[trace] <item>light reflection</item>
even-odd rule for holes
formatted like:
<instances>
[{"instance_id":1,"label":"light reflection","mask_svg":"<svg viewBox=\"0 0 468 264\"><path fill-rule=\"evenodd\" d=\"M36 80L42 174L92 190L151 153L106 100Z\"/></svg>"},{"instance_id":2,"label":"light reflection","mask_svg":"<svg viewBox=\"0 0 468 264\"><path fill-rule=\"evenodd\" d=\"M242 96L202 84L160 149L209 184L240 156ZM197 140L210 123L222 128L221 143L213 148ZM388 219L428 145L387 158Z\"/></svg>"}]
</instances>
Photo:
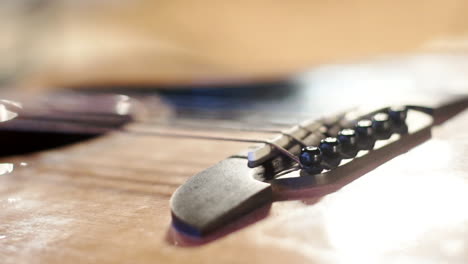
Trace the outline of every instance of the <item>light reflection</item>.
<instances>
[{"instance_id":1,"label":"light reflection","mask_svg":"<svg viewBox=\"0 0 468 264\"><path fill-rule=\"evenodd\" d=\"M116 113L120 115L126 115L129 113L131 106L130 98L128 96L124 95L119 95L118 98L119 98L116 104L115 109Z\"/></svg>"},{"instance_id":2,"label":"light reflection","mask_svg":"<svg viewBox=\"0 0 468 264\"><path fill-rule=\"evenodd\" d=\"M328 98L333 98L333 104L339 107L348 106L355 102L361 106L380 104L424 104L432 101L434 97L440 95L465 93L468 85L468 76L465 71L468 67L467 55L421 54L420 55L396 57L384 57L359 63L349 64L324 65L299 76L296 80L299 84L312 89L304 89L300 96L306 101L312 98L321 98L325 93ZM304 110L330 109L330 103L326 100L318 100L311 104L303 103ZM420 87L424 87L423 94Z\"/></svg>"},{"instance_id":3,"label":"light reflection","mask_svg":"<svg viewBox=\"0 0 468 264\"><path fill-rule=\"evenodd\" d=\"M3 103L9 104L21 109L23 108L22 104L18 102L4 99L0 99L0 102L5 102Z\"/></svg>"},{"instance_id":4,"label":"light reflection","mask_svg":"<svg viewBox=\"0 0 468 264\"><path fill-rule=\"evenodd\" d=\"M350 188L346 188L326 199L327 207L325 214L325 219L327 236L331 245L340 252L340 259L347 263L358 261L362 263L379 263L375 258L383 257L386 253L405 250L409 248L415 248L423 244L435 244L435 251L444 252L448 255L461 257L464 253L463 249L465 245L463 232L454 232L468 224L468 211L465 206L468 202L468 182L463 176L453 172L446 173L445 169L453 166L452 154L456 152L447 144L436 140L421 146L413 152L397 158L391 162L380 167L366 176L365 181L356 181ZM432 235L438 232L438 236Z\"/></svg>"},{"instance_id":5,"label":"light reflection","mask_svg":"<svg viewBox=\"0 0 468 264\"><path fill-rule=\"evenodd\" d=\"M7 108L4 104L0 104L0 122L5 122L15 118L19 115L18 114L7 109Z\"/></svg>"},{"instance_id":6,"label":"light reflection","mask_svg":"<svg viewBox=\"0 0 468 264\"><path fill-rule=\"evenodd\" d=\"M10 173L14 170L14 164L10 163L0 163L0 175L2 175Z\"/></svg>"},{"instance_id":7,"label":"light reflection","mask_svg":"<svg viewBox=\"0 0 468 264\"><path fill-rule=\"evenodd\" d=\"M464 249L466 245L464 241L459 239L455 239L451 240L443 241L441 243L441 249L443 252L444 253L449 256L455 256L460 254L464 252Z\"/></svg>"},{"instance_id":8,"label":"light reflection","mask_svg":"<svg viewBox=\"0 0 468 264\"><path fill-rule=\"evenodd\" d=\"M17 202L21 200L21 198L17 198L11 197L7 199L8 204L9 203L13 203Z\"/></svg>"}]
</instances>

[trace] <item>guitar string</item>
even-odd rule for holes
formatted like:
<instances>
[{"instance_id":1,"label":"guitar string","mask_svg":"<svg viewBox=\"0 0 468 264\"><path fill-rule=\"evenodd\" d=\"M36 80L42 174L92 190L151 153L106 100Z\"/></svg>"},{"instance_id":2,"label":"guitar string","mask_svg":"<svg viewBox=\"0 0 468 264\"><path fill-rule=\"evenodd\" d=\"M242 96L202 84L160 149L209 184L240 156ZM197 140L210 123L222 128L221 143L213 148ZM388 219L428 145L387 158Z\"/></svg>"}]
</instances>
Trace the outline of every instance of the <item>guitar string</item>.
<instances>
[{"instance_id":1,"label":"guitar string","mask_svg":"<svg viewBox=\"0 0 468 264\"><path fill-rule=\"evenodd\" d=\"M227 125L221 121L220 124L213 125L213 123L200 125L195 123L179 123L181 122L174 123L170 122L168 126L194 129L204 129L202 130L211 129L222 130L244 132L255 132L273 134L281 134L289 138L293 141L299 144L303 147L307 146L301 139L294 135L290 133L284 131L277 128L262 128L240 127ZM299 128L304 130L308 133L312 133L316 132L304 127L299 125L295 125ZM153 123L143 123L146 124L153 124ZM159 123L154 123L156 126Z\"/></svg>"},{"instance_id":2,"label":"guitar string","mask_svg":"<svg viewBox=\"0 0 468 264\"><path fill-rule=\"evenodd\" d=\"M179 119L189 113L190 119L194 119L201 120L206 119L211 120L216 119L242 121L243 125L250 123L256 127L260 125L277 126L282 127L293 126L305 119L317 119L321 116L309 112L299 111L291 111L290 106L285 110L281 103L279 105L270 103L256 103L252 108L252 104L246 103L242 100L237 100L230 98L221 100L221 103L216 102L216 111L214 111L208 106L193 105L193 96L191 96L189 102L181 104L179 99L186 97L177 95L178 104L170 101L175 101L169 99L167 104L169 109L173 109ZM74 116L81 114L85 114L86 116L93 115L112 117L112 114L98 113L88 111L84 112L68 111L63 108L52 108L55 112L72 114ZM356 108L354 107L336 112L336 115L342 115ZM156 110L151 108L151 103L144 107L145 111L152 110ZM260 104L268 107L259 107ZM281 106L281 111L276 110ZM133 99L137 100L140 98L136 97ZM286 118L286 120L280 118L282 117ZM158 115L155 111L153 114ZM197 114L194 117L193 113ZM228 106L227 110L225 106ZM252 117L256 117L254 120Z\"/></svg>"},{"instance_id":3,"label":"guitar string","mask_svg":"<svg viewBox=\"0 0 468 264\"><path fill-rule=\"evenodd\" d=\"M307 131L307 133L315 133L317 129L311 129L296 123L285 123L279 124L274 122L266 121L263 119L261 123L269 125L270 127L255 128L249 127L245 127L245 122L241 122L242 126L238 126L226 125L225 120L210 120L209 124L204 120L205 124L201 125L199 120L194 123L193 119L189 125L187 122L181 122L179 118L173 118L165 121L165 125L168 126L177 127L181 126L185 128L205 129L212 129L221 130L257 132L264 133L281 134L286 136L303 147L307 145L300 139L292 134L278 128L280 127L284 129L292 126L296 126L301 129ZM46 117L49 119L58 121L77 122L82 122L82 120L76 118L78 117L85 118L85 122L92 122L96 125L100 126L103 121L107 122L116 120L116 116L105 114L89 112L79 112L75 113L70 111L59 111L55 110L54 113L59 115L58 117L50 116ZM134 123L146 125L156 125L160 126L164 124L162 121L139 121ZM69 116L73 117L68 119L64 118ZM38 117L36 116L30 115L30 117ZM41 119L45 119L42 115ZM130 117L129 119L124 121L130 121ZM343 113L339 114L343 116ZM92 117L91 121L89 117ZM113 120L106 120L111 119Z\"/></svg>"},{"instance_id":4,"label":"guitar string","mask_svg":"<svg viewBox=\"0 0 468 264\"><path fill-rule=\"evenodd\" d=\"M203 140L235 142L250 143L262 143L270 146L300 165L300 160L292 153L287 150L283 147L273 142L267 140L247 138L241 138L221 136L210 136L190 134L181 134L157 131L147 131L134 129L130 129L123 127L118 127L118 128L105 125L98 125L81 121L73 120L65 120L67 119L60 120L55 118L53 119L37 117L32 117L22 116L17 119L20 120L30 122L42 122L57 123L61 125L71 124L86 129L86 132L90 134L102 134L110 132L117 132L130 135L145 136L152 136L176 138L181 138Z\"/></svg>"},{"instance_id":5,"label":"guitar string","mask_svg":"<svg viewBox=\"0 0 468 264\"><path fill-rule=\"evenodd\" d=\"M246 131L251 131L271 133L278 133L282 129L295 125L295 123L274 122L264 119L266 118L255 120L242 120L231 118L220 119L212 118L193 117L187 119L176 117L167 118L163 121L159 120L133 120L129 114L127 119L124 115L99 113L97 112L81 112L59 111L55 111L52 113L46 113L48 119L57 119L59 120L66 119L70 121L83 119L87 121L96 121L97 123L106 122L113 122L121 120L132 121L133 123L153 125L160 125L167 124L173 126L177 126L181 124L184 126L190 126L186 123L192 122L192 127L195 128L199 127L204 128L208 126L212 129L224 129ZM233 119L237 124L241 124L243 127L226 126L226 120L229 120L233 123ZM43 117L46 115L34 115L28 114L28 116L36 116ZM255 127L246 127L246 125L255 125ZM200 123L206 123L201 126L197 124ZM258 128L260 126L263 128Z\"/></svg>"},{"instance_id":6,"label":"guitar string","mask_svg":"<svg viewBox=\"0 0 468 264\"><path fill-rule=\"evenodd\" d=\"M227 123L226 120L233 121L238 124L242 124L243 127L236 128L232 127L226 128L233 130L237 129L238 130L246 131L245 125L255 125L256 128L249 127L250 130L259 130L258 126L266 127L261 132L265 132L268 130L275 130L276 134L279 128L285 128L293 126L301 121L295 122L273 121L266 116L258 119L248 119L248 120L226 116L224 116L221 120L219 115L207 116L202 116L199 112L196 116L191 116L188 118L181 117L179 116L164 120L166 122L171 125L176 125L181 123L185 123L185 121L189 120L193 123L208 122L211 124L216 123L218 124L223 123ZM71 119L76 119L76 117L80 117L88 119L90 117L97 119L97 121L105 120L109 119L111 121L117 119L122 119L123 116L115 114L107 114L88 112L60 112L56 111L54 112L66 116L71 116ZM162 124L161 121L146 120L144 121L135 121L141 124L145 124L158 125ZM224 129L225 125L212 126L209 128L217 128ZM304 116L304 119L313 119L310 115L308 116ZM231 114L231 111L227 112Z\"/></svg>"},{"instance_id":7,"label":"guitar string","mask_svg":"<svg viewBox=\"0 0 468 264\"><path fill-rule=\"evenodd\" d=\"M215 112L211 111L207 111L207 109L202 107L196 107L176 106L176 111L179 115L184 116L179 110L181 108L186 108L190 110L186 112L191 113L198 110L196 118L194 119L206 119L210 120L220 116L224 119L222 120L229 119L229 114L241 114L250 118L241 121L247 123L252 123L256 125L265 121L265 117L271 116L275 121L270 120L265 124L280 126L292 126L297 124L304 120L313 119L324 119L318 115L313 115L309 113L303 112L274 111L270 110L241 110L237 109L233 110L231 109L227 111L219 110ZM334 112L333 117L338 116L342 116L349 112L354 111L358 108L352 106L351 108L339 111ZM286 122L283 120L279 121L278 118L282 115L289 120L296 119L292 122ZM260 119L251 119L252 116L260 116ZM195 118L191 115L188 115L190 119ZM203 114L206 118L202 118ZM235 119L238 120L239 116ZM204 112L201 115L200 112Z\"/></svg>"},{"instance_id":8,"label":"guitar string","mask_svg":"<svg viewBox=\"0 0 468 264\"><path fill-rule=\"evenodd\" d=\"M307 145L300 139L290 133L285 132L283 129L291 128L295 126L309 133L316 133L319 127L324 125L319 123L319 120L315 121L317 125L311 129L309 126L304 126L300 121L293 123L280 122L274 121L276 122L269 121L264 118L260 120L241 120L242 127L238 126L226 125L226 120L219 120L207 119L192 116L190 125L185 122L181 122L179 118L172 118L168 120L165 120L166 124L174 127L181 126L185 128L206 129L226 130L235 131L241 131L281 134L289 138L303 147ZM163 121L139 121L138 124L151 125L162 125ZM342 111L337 114L331 116L335 119L344 117L346 111ZM256 128L249 127L245 127L245 123L255 123ZM312 120L310 115L302 113L305 118ZM259 124L268 125L269 127L258 128ZM246 110L242 110L243 113L253 113L253 111ZM85 118L90 113L80 113L77 115L85 114ZM285 113L281 112L275 111L275 117L280 113ZM327 122L322 118L320 122L325 124ZM226 116L226 111L217 111L216 113L222 112ZM68 114L73 114L73 112L65 111ZM109 114L104 114L105 117L109 118ZM291 112L286 115L291 118ZM233 113L230 109L227 113ZM95 117L97 113L91 113ZM201 122L205 122L205 124L200 125ZM195 118L198 122L193 122ZM337 123L335 122L327 121L330 123ZM201 109L206 110L206 108L198 108ZM208 120L210 124L206 124ZM294 114L296 117L298 114ZM64 113L59 111L58 111L60 113Z\"/></svg>"},{"instance_id":9,"label":"guitar string","mask_svg":"<svg viewBox=\"0 0 468 264\"><path fill-rule=\"evenodd\" d=\"M302 117L310 118L311 116L310 112L297 111L297 105L287 103L283 100L264 101L252 100L254 101L244 98L236 98L223 96L219 99L217 96L203 95L196 96L198 95L189 94L189 95L162 95L163 100L178 110L185 110L191 112L194 110L208 110L211 108L216 108L218 113L220 109L228 108L230 113L243 113L249 114L253 112L259 113L263 116L268 115L271 111L276 109L280 106L282 110L275 113L276 116L281 115L285 116L289 119L293 116L301 118ZM352 107L344 110L348 111L357 107ZM334 110L337 112L344 109L342 108ZM333 111L333 109L328 108L327 111ZM138 99L137 95L134 99ZM294 102L294 97L291 101Z\"/></svg>"},{"instance_id":10,"label":"guitar string","mask_svg":"<svg viewBox=\"0 0 468 264\"><path fill-rule=\"evenodd\" d=\"M179 134L163 132L149 131L138 131L134 129L130 130L126 128L117 128L108 126L108 124L102 124L102 122L106 123L111 122L121 117L107 114L89 112L79 113L75 113L71 111L53 111L62 115L58 117L51 116L47 117L30 115L22 115L20 119L24 120L49 122L58 123L71 123L75 125L85 126L89 133L104 133L112 131L118 131L128 134L132 134L148 136L157 136L166 137L187 138L205 140L230 141L249 143L262 143L268 145L299 164L301 163L296 156L282 147L274 143L267 140L252 139L248 139L232 137L208 136L196 135ZM202 126L199 128L210 129L223 129L235 131L243 131L280 134L287 136L292 141L303 147L307 145L300 139L277 128L253 128L213 125L213 121L211 124ZM311 133L318 131L312 131L302 126L296 124L286 123L280 124L273 122L263 120L264 124L280 126L295 125ZM142 122L140 121L136 124L157 125L161 125L161 122ZM65 118L70 115L74 118ZM168 123L174 127L174 123ZM181 125L187 127L187 123ZM124 121L130 121L130 117L128 119ZM275 110L275 114L279 113ZM198 127L192 125L190 127ZM232 111L227 112L232 114Z\"/></svg>"},{"instance_id":11,"label":"guitar string","mask_svg":"<svg viewBox=\"0 0 468 264\"><path fill-rule=\"evenodd\" d=\"M201 129L209 129L224 130L246 132L256 132L274 134L281 134L288 137L292 140L304 147L307 146L302 140L295 136L290 133L284 131L277 128L254 128L244 127L226 126L225 124L217 125L213 125L213 123L200 125L194 124L195 123L189 124L179 123L175 124L170 121L165 126ZM90 119L92 120L72 119L67 119L63 117L56 117L48 116L50 117L45 117L34 115L24 115L20 118L25 119L33 119L45 121L68 122L72 123L91 124L98 126L102 126L104 121L106 123L117 120L115 117L114 120ZM162 121L156 122L147 121L145 122L136 122L136 124L143 125L163 125ZM303 127L298 125L301 128L311 133L315 132Z\"/></svg>"}]
</instances>

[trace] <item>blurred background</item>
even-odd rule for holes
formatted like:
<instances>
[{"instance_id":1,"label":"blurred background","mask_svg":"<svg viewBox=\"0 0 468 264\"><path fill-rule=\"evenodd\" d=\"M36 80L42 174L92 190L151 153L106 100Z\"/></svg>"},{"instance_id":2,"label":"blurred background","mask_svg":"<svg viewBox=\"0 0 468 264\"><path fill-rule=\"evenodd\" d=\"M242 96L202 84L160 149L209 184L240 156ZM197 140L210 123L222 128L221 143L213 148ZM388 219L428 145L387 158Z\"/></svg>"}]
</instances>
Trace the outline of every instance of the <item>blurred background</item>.
<instances>
[{"instance_id":1,"label":"blurred background","mask_svg":"<svg viewBox=\"0 0 468 264\"><path fill-rule=\"evenodd\" d=\"M444 95L468 94L468 0L230 0L0 0L0 99L17 100L7 92L24 92L34 103L31 112L41 117L34 107L38 105L50 111L43 115L47 118L59 113L75 123L104 114L126 114L133 99L143 103L153 127L201 133L212 132L222 122L242 128L258 129L260 124L282 124L286 128L308 119L371 104L410 104L429 106ZM264 255L272 260L283 254L290 260L293 251L309 260L342 261L346 263L383 263L383 257L394 263L445 263L467 263L468 241L467 190L467 142L465 117L442 129L428 145L375 171L375 175L321 201L318 195L304 201L275 203L267 221L249 235L232 236L202 249L182 251L167 247L169 212L169 194L190 175L240 150L242 146L194 141L139 138L117 134L79 146L35 155L24 172L15 169L14 177L2 174L2 211L6 222L0 224L2 262L19 262L17 256L36 262L53 258L90 261L108 257L122 261L158 257L166 263L177 258L202 262L223 255L220 261L238 256L237 250L251 249L255 260ZM12 154L7 142L24 152L82 140L81 130L69 129L75 137L59 137L60 130L53 125L47 128L30 126L33 133L51 132L42 136L14 132L2 137L2 151ZM87 97L52 96L49 90L83 90L95 93L111 91L130 96L118 96L115 105ZM29 100L17 99L29 108Z\"/></svg>"},{"instance_id":2,"label":"blurred background","mask_svg":"<svg viewBox=\"0 0 468 264\"><path fill-rule=\"evenodd\" d=\"M450 61L454 59L458 65L468 50L468 2L463 0L372 1L367 0L329 1L296 0L288 1L262 0L237 1L127 0L1 0L0 5L0 81L2 86L29 89L68 87L122 86L128 87L157 86L167 87L182 84L200 84L274 80L281 79L324 65L358 63L376 58L442 54L444 64L453 65Z\"/></svg>"}]
</instances>

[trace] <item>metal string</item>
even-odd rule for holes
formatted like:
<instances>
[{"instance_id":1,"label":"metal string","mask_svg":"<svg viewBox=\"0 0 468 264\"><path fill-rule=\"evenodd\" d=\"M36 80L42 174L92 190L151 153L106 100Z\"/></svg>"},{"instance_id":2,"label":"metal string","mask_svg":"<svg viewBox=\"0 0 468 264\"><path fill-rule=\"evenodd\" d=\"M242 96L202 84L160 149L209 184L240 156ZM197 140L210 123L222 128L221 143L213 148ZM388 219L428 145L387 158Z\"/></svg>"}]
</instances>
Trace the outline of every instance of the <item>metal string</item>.
<instances>
[{"instance_id":1,"label":"metal string","mask_svg":"<svg viewBox=\"0 0 468 264\"><path fill-rule=\"evenodd\" d=\"M226 141L250 143L262 143L270 146L300 165L300 160L293 154L281 146L267 140L238 138L233 137L196 135L180 134L157 131L144 131L122 127L110 126L115 123L122 125L131 120L130 115L127 119L122 116L102 113L86 112L79 112L61 111L54 110L53 114L48 116L46 115L22 114L17 118L24 121L43 122L49 122L57 124L68 124L77 125L81 128L85 129L85 132L92 134L97 134L111 132L117 132L134 135L147 136L154 136L178 138L186 138L203 140ZM257 132L266 133L277 133L286 136L303 147L307 145L302 140L292 135L277 128L259 128L237 127L222 125L214 125L211 124L198 126L192 124L191 127L209 129ZM265 121L264 119L255 124L261 123L270 125L283 127L295 125L309 133L317 132L296 124ZM138 121L134 123L141 125L161 125L162 121ZM190 125L185 124L181 124L186 127ZM247 113L247 110L242 111Z\"/></svg>"},{"instance_id":2,"label":"metal string","mask_svg":"<svg viewBox=\"0 0 468 264\"><path fill-rule=\"evenodd\" d=\"M264 128L256 128L238 127L222 125L202 124L204 125L190 124L180 124L168 123L173 126L177 126L202 129L214 129L223 130L236 131L255 132L266 133L277 134L281 134L288 137L293 141L294 141L304 147L307 145L302 141L302 140L291 134L278 129ZM300 126L298 126L299 128L304 130L310 133L312 133L312 132L305 128ZM141 124L149 124L147 123L138 123Z\"/></svg>"},{"instance_id":3,"label":"metal string","mask_svg":"<svg viewBox=\"0 0 468 264\"><path fill-rule=\"evenodd\" d=\"M78 125L86 129L87 132L91 134L101 134L111 132L117 132L131 135L146 136L154 136L176 138L182 138L204 140L237 142L250 143L261 143L266 144L272 147L295 162L300 164L300 160L293 154L279 145L267 140L253 139L247 139L231 137L195 135L191 135L156 131L147 131L134 129L130 129L123 127L113 127L106 125L100 125L93 122L88 122L81 120L75 120L56 118L23 115L17 119L20 120L30 122L49 122L53 123Z\"/></svg>"}]
</instances>

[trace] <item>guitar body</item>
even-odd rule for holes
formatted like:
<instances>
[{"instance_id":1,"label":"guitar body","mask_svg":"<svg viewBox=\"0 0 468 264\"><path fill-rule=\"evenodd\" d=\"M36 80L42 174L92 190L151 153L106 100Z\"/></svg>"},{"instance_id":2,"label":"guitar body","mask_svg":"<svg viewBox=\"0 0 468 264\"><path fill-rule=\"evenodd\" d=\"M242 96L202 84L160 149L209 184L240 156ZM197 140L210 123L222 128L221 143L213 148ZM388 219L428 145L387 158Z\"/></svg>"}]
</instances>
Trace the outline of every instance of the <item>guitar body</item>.
<instances>
[{"instance_id":1,"label":"guitar body","mask_svg":"<svg viewBox=\"0 0 468 264\"><path fill-rule=\"evenodd\" d=\"M0 257L2 264L19 263L293 263L426 263L436 260L441 263L462 263L468 259L468 214L466 207L468 200L468 169L466 161L468 113L466 111L433 129L425 142L390 160L331 192L302 195L269 203L203 237L193 237L182 234L172 226L170 199L173 193L192 176L224 159L249 147L249 143L206 141L197 139L142 136L113 132L70 145L33 153L2 158L0 168ZM329 110L349 107L330 103ZM210 129L199 129L199 133L211 133Z\"/></svg>"}]
</instances>

